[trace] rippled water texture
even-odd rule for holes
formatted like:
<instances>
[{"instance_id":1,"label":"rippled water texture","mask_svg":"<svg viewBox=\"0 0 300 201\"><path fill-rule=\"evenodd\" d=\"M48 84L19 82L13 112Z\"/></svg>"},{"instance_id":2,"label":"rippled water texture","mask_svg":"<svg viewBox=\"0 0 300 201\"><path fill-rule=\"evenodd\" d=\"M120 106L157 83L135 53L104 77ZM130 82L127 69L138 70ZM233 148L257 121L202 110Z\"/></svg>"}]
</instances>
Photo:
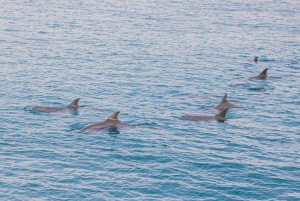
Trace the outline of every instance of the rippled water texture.
<instances>
[{"instance_id":1,"label":"rippled water texture","mask_svg":"<svg viewBox=\"0 0 300 201\"><path fill-rule=\"evenodd\" d=\"M65 1L1 1L0 10L0 76L0 122L0 200L229 200L300 200L300 144L299 119L300 93L299 89L300 75L300 3L296 0L273 0L235 1L231 0L187 1L113 1L109 0ZM219 103L226 92L230 103L240 106L227 111L228 122L198 122L178 119L183 115L214 115L218 112L210 109ZM114 130L105 130L94 132L77 132L86 125L105 120L115 111L120 111L119 121L135 126ZM27 109L40 105L61 107L69 105L76 98L81 98L79 110L54 113L33 112ZM265 80L248 80L249 77L257 75L265 68L269 68L268 72L269 78ZM259 57L257 64L253 60L255 56Z\"/></svg>"}]
</instances>

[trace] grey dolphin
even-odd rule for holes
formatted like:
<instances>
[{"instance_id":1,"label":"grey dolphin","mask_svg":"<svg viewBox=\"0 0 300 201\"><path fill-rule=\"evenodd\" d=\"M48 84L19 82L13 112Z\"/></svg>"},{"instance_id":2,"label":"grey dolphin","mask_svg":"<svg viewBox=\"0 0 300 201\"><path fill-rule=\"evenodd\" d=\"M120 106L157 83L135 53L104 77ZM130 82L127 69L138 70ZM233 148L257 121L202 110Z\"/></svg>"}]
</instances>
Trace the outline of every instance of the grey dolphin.
<instances>
[{"instance_id":1,"label":"grey dolphin","mask_svg":"<svg viewBox=\"0 0 300 201\"><path fill-rule=\"evenodd\" d=\"M258 57L257 55L254 59L254 62L257 63L258 61Z\"/></svg>"},{"instance_id":2,"label":"grey dolphin","mask_svg":"<svg viewBox=\"0 0 300 201\"><path fill-rule=\"evenodd\" d=\"M114 113L106 120L101 122L100 122L88 125L81 129L81 131L95 130L108 129L116 129L119 127L117 126L127 125L118 120L118 115L120 112L118 111Z\"/></svg>"},{"instance_id":3,"label":"grey dolphin","mask_svg":"<svg viewBox=\"0 0 300 201\"><path fill-rule=\"evenodd\" d=\"M237 107L237 106L233 104L228 102L227 99L227 94L225 94L221 101L218 105L213 108L220 111L226 108L230 108Z\"/></svg>"},{"instance_id":4,"label":"grey dolphin","mask_svg":"<svg viewBox=\"0 0 300 201\"><path fill-rule=\"evenodd\" d=\"M248 78L251 80L252 79L265 79L269 76L267 76L267 72L268 68L267 68L263 70L259 75Z\"/></svg>"},{"instance_id":5,"label":"grey dolphin","mask_svg":"<svg viewBox=\"0 0 300 201\"><path fill-rule=\"evenodd\" d=\"M216 115L214 116L195 116L185 115L179 118L182 119L196 121L207 121L214 120L221 121L225 121L228 119L225 116L226 113L229 108L225 108Z\"/></svg>"},{"instance_id":6,"label":"grey dolphin","mask_svg":"<svg viewBox=\"0 0 300 201\"><path fill-rule=\"evenodd\" d=\"M52 112L56 112L68 109L76 110L79 106L78 107L78 103L80 99L81 98L78 98L74 100L71 104L66 107L55 107L39 106L34 107L30 110L33 110L43 112L47 112L51 113Z\"/></svg>"}]
</instances>

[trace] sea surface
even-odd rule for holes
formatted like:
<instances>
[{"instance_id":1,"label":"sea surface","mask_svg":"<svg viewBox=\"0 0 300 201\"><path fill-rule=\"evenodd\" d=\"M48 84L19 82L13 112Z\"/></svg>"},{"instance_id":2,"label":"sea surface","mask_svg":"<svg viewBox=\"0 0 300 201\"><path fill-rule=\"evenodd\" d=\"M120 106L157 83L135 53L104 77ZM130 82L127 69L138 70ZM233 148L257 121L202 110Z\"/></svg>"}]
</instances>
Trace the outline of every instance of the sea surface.
<instances>
[{"instance_id":1,"label":"sea surface","mask_svg":"<svg viewBox=\"0 0 300 201\"><path fill-rule=\"evenodd\" d=\"M97 0L77 1L70 0L56 1L26 0L7 1L0 0L0 160L0 200L211 200L273 200L300 200L300 12L300 1L296 0L197 0L136 1ZM205 122L191 121L178 119L183 115L216 115L219 111L212 110L226 93L230 102L240 107L228 109L226 122L209 121ZM120 111L119 120L132 126L114 130L102 130L86 132L79 132L84 126L107 119L114 111ZM46 113L29 110L35 106L68 106L75 98L81 98L78 111L64 111L56 113ZM264 80L248 80L249 77L257 75L268 67L268 78ZM252 60L258 55L258 63Z\"/></svg>"}]
</instances>

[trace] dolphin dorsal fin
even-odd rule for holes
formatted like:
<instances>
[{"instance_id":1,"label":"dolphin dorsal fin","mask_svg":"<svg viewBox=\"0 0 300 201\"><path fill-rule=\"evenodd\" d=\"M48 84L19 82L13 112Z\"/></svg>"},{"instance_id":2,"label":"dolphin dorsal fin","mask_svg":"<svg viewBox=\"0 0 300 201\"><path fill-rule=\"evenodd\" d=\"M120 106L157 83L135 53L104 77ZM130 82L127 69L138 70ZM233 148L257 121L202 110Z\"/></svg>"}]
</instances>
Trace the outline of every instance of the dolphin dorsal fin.
<instances>
[{"instance_id":1,"label":"dolphin dorsal fin","mask_svg":"<svg viewBox=\"0 0 300 201\"><path fill-rule=\"evenodd\" d=\"M254 63L255 61L257 64L258 60L258 56L257 55L254 59Z\"/></svg>"},{"instance_id":2,"label":"dolphin dorsal fin","mask_svg":"<svg viewBox=\"0 0 300 201\"><path fill-rule=\"evenodd\" d=\"M267 72L268 68L264 69L260 74L260 75L267 76Z\"/></svg>"},{"instance_id":3,"label":"dolphin dorsal fin","mask_svg":"<svg viewBox=\"0 0 300 201\"><path fill-rule=\"evenodd\" d=\"M225 115L227 111L229 108L225 108L225 109L219 112L216 116L223 117L225 117Z\"/></svg>"},{"instance_id":4,"label":"dolphin dorsal fin","mask_svg":"<svg viewBox=\"0 0 300 201\"><path fill-rule=\"evenodd\" d=\"M114 113L107 119L112 120L118 120L118 114L121 112L118 111Z\"/></svg>"},{"instance_id":5,"label":"dolphin dorsal fin","mask_svg":"<svg viewBox=\"0 0 300 201\"><path fill-rule=\"evenodd\" d=\"M78 103L80 99L81 98L78 98L74 100L68 107L74 108L78 108L79 106L78 107Z\"/></svg>"},{"instance_id":6,"label":"dolphin dorsal fin","mask_svg":"<svg viewBox=\"0 0 300 201\"><path fill-rule=\"evenodd\" d=\"M227 103L228 102L227 99L227 94L225 94L220 103Z\"/></svg>"}]
</instances>

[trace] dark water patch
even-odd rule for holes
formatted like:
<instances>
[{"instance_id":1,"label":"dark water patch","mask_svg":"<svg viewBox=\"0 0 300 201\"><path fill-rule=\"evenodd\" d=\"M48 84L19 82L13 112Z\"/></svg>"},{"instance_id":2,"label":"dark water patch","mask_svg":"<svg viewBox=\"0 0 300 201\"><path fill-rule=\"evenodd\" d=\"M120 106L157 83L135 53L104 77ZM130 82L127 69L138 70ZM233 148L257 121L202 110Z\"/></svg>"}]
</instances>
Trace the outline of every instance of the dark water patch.
<instances>
[{"instance_id":1,"label":"dark water patch","mask_svg":"<svg viewBox=\"0 0 300 201\"><path fill-rule=\"evenodd\" d=\"M264 92L268 91L267 90L267 89L261 87L255 88L257 87L251 87L253 88L248 88L249 91Z\"/></svg>"}]
</instances>

